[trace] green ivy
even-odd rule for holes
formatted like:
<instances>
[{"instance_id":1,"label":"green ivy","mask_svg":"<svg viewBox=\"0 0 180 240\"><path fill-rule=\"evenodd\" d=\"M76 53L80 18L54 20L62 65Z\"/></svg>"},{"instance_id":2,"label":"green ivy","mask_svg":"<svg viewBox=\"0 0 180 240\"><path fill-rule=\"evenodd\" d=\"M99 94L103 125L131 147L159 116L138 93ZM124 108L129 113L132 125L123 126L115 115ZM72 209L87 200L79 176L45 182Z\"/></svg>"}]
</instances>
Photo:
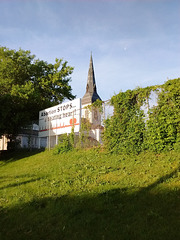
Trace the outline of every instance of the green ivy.
<instances>
[{"instance_id":1,"label":"green ivy","mask_svg":"<svg viewBox=\"0 0 180 240\"><path fill-rule=\"evenodd\" d=\"M151 150L155 152L160 152L165 150L180 149L180 79L174 79L166 82L165 84L161 85L143 88L138 88L134 90L127 90L126 92L122 92L112 97L110 102L114 107L114 115L105 121L104 142L106 148L111 152L138 153L144 150ZM157 106L150 108L149 103L151 92L154 91L158 95ZM148 112L148 118L146 118L142 107L146 105Z\"/></svg>"},{"instance_id":2,"label":"green ivy","mask_svg":"<svg viewBox=\"0 0 180 240\"><path fill-rule=\"evenodd\" d=\"M163 150L170 150L174 149L174 147L180 140L180 79L168 80L164 85L159 88L158 99L158 105L149 111L149 120L147 121L146 138L145 142L146 148L157 152L161 152Z\"/></svg>"},{"instance_id":3,"label":"green ivy","mask_svg":"<svg viewBox=\"0 0 180 240\"><path fill-rule=\"evenodd\" d=\"M96 109L97 110L101 113L103 112L103 108L102 104L103 106L103 101L98 99L96 101L91 104L90 104L87 106L85 108L91 111Z\"/></svg>"},{"instance_id":4,"label":"green ivy","mask_svg":"<svg viewBox=\"0 0 180 240\"><path fill-rule=\"evenodd\" d=\"M145 124L143 119L144 115L142 110L140 108L137 96L137 91L129 90L125 92L121 92L117 95L112 97L111 103L114 107L114 115L109 119L105 121L105 125L104 140L105 146L112 152L116 152L135 153L140 152L142 148L143 138L143 133L145 128Z\"/></svg>"}]
</instances>

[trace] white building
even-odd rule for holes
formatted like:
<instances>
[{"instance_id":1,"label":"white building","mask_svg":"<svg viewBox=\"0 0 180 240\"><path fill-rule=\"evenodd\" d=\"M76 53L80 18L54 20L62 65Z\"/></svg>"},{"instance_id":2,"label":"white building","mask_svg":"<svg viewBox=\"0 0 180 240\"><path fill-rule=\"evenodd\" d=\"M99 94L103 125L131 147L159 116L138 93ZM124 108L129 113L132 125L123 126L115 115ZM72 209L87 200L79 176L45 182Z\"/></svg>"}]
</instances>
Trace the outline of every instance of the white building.
<instances>
[{"instance_id":1,"label":"white building","mask_svg":"<svg viewBox=\"0 0 180 240\"><path fill-rule=\"evenodd\" d=\"M96 108L89 107L97 100L101 100L97 92L93 63L92 56L91 54L90 61L86 88L86 92L82 99L77 99L40 111L39 116L39 147L43 147L46 145L47 148L51 148L55 146L58 142L58 136L65 133L69 134L74 128L74 134L78 135L82 126L82 124L86 121L90 127L91 130L85 131L87 136L93 140L101 143L101 133L103 128L101 125L101 115L100 111Z\"/></svg>"}]
</instances>

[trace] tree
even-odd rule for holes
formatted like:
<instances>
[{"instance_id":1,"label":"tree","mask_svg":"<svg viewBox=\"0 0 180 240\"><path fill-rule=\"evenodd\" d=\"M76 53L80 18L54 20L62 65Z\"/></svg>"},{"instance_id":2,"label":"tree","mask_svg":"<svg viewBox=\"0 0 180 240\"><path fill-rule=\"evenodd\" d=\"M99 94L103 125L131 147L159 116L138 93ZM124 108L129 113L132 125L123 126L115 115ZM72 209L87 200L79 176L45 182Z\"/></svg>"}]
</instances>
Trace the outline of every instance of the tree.
<instances>
[{"instance_id":1,"label":"tree","mask_svg":"<svg viewBox=\"0 0 180 240\"><path fill-rule=\"evenodd\" d=\"M5 47L0 47L0 135L5 134L17 134L20 128L33 120L37 120L39 111L43 109L60 103L65 99L73 100L75 97L72 93L72 89L69 83L71 80L70 75L73 71L73 67L68 66L68 63L62 59L56 59L54 64L49 64L45 61L35 59L35 55L32 55L30 51L26 51L19 49L18 51L9 49Z\"/></svg>"}]
</instances>

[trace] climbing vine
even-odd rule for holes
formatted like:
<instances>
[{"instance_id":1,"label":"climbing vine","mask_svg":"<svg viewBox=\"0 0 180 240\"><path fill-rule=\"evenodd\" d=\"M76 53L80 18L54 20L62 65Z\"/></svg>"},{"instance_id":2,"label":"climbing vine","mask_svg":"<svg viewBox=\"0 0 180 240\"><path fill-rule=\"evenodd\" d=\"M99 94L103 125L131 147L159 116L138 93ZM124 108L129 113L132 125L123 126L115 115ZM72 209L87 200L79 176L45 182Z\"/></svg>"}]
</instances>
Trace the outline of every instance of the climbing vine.
<instances>
[{"instance_id":1,"label":"climbing vine","mask_svg":"<svg viewBox=\"0 0 180 240\"><path fill-rule=\"evenodd\" d=\"M98 99L96 101L91 104L87 105L89 106L84 107L90 111L95 110L95 109L99 111L101 114L103 111L103 105L102 107L103 101Z\"/></svg>"},{"instance_id":2,"label":"climbing vine","mask_svg":"<svg viewBox=\"0 0 180 240\"><path fill-rule=\"evenodd\" d=\"M125 92L121 92L111 98L111 103L114 107L114 115L105 121L104 142L105 146L109 151L114 152L137 153L148 149L156 152L160 152L164 150L179 149L180 147L180 79L174 79L166 82L165 84L161 85L143 88L138 88L134 90L128 90ZM157 96L157 102L155 106L151 107L149 102L152 92L155 92ZM147 114L143 109L144 105L147 108Z\"/></svg>"},{"instance_id":3,"label":"climbing vine","mask_svg":"<svg viewBox=\"0 0 180 240\"><path fill-rule=\"evenodd\" d=\"M137 91L129 90L125 92L121 92L117 95L112 97L111 103L114 107L114 115L105 122L104 142L106 147L112 152L123 152L127 153L140 152L142 148L143 138L143 133L145 128L145 124L143 120L143 112L140 108L138 98Z\"/></svg>"},{"instance_id":4,"label":"climbing vine","mask_svg":"<svg viewBox=\"0 0 180 240\"><path fill-rule=\"evenodd\" d=\"M150 109L149 114L149 120L147 121L147 125L145 142L146 148L157 152L161 152L163 150L169 150L176 149L180 148L180 79L168 80L164 85L159 88L158 95L157 106Z\"/></svg>"}]
</instances>

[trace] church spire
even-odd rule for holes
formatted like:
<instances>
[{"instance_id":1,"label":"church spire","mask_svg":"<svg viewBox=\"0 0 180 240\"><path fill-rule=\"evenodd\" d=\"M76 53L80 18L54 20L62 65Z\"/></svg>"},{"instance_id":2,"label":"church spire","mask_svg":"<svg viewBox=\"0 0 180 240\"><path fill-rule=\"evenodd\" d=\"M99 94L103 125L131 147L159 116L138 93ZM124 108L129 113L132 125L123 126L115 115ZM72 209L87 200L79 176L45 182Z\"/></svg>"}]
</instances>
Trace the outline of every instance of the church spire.
<instances>
[{"instance_id":1,"label":"church spire","mask_svg":"<svg viewBox=\"0 0 180 240\"><path fill-rule=\"evenodd\" d=\"M101 100L101 99L97 93L97 91L95 79L94 69L93 64L92 54L91 52L90 61L88 73L88 76L86 88L86 92L82 99L82 105L88 104L92 104L94 102L98 99Z\"/></svg>"}]
</instances>

